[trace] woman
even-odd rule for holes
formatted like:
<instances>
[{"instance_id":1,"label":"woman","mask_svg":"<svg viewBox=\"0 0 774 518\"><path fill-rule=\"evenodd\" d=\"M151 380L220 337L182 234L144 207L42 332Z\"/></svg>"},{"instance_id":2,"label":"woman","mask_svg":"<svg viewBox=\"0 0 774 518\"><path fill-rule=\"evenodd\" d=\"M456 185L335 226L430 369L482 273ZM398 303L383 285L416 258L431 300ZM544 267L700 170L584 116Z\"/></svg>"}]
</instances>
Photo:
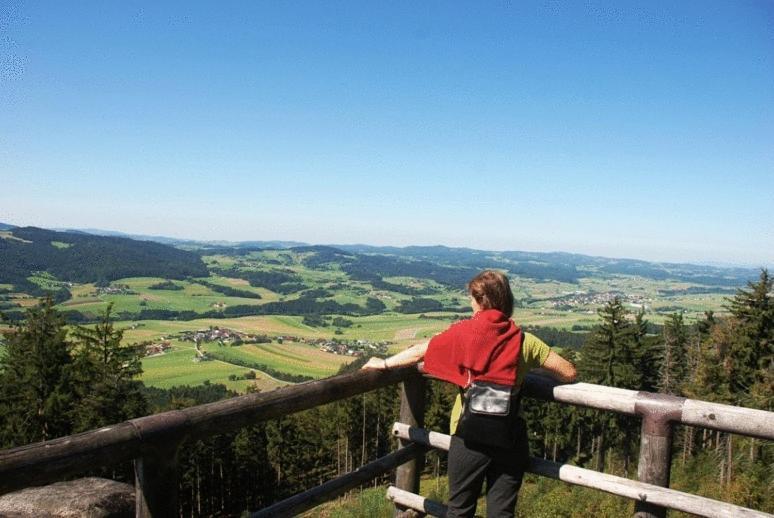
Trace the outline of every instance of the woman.
<instances>
[{"instance_id":1,"label":"woman","mask_svg":"<svg viewBox=\"0 0 774 518\"><path fill-rule=\"evenodd\" d=\"M563 382L573 382L577 376L574 366L551 350L545 343L530 333L525 333L510 319L513 309L513 297L507 277L499 272L488 270L480 273L467 284L474 317L456 323L427 342L418 344L387 359L371 358L363 369L387 369L416 363L424 358L426 372L466 389L474 379L515 386L519 390L529 370L539 369ZM474 517L478 496L486 479L487 517L513 517L518 493L529 456L526 427L520 415L514 421L515 439L512 447L505 448L463 439L455 434L462 411L462 398L458 394L451 415L450 432L452 436L448 457L449 499L448 517Z\"/></svg>"}]
</instances>

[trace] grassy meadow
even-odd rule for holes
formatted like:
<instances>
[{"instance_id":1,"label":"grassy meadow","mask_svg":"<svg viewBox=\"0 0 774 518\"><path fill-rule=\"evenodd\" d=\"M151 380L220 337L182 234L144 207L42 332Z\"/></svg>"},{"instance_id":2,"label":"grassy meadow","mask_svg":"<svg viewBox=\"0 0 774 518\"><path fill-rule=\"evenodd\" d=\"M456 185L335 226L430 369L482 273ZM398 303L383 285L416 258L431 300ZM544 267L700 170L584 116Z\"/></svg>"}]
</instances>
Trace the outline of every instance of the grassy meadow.
<instances>
[{"instance_id":1,"label":"grassy meadow","mask_svg":"<svg viewBox=\"0 0 774 518\"><path fill-rule=\"evenodd\" d=\"M252 382L246 380L230 381L228 375L242 376L248 369L228 360L261 364L285 373L320 378L335 374L342 365L353 361L354 357L321 351L313 345L289 341L280 344L275 340L269 344L220 345L215 342L202 343L202 351L215 353L221 360L194 362L195 353L193 343L173 339L178 333L216 327L252 334L265 334L273 337L290 336L308 339L326 339L384 341L390 342L389 351L395 352L433 335L448 326L449 320L420 319L417 315L386 314L366 317L345 317L354 322L350 328L341 328L341 334L335 334L333 327L313 327L303 324L301 316L255 316L227 319L200 319L189 321L164 321L158 320L117 322L116 326L123 330L125 344L171 340L172 348L163 354L144 358L142 379L151 386L166 387L182 384L199 384L206 380L215 383L223 383L235 390L244 391ZM257 386L263 390L286 384L256 370L258 375Z\"/></svg>"},{"instance_id":2,"label":"grassy meadow","mask_svg":"<svg viewBox=\"0 0 774 518\"><path fill-rule=\"evenodd\" d=\"M236 347L230 346L224 346L213 343L203 344L202 349L206 352L216 354L227 362L240 360L250 362L255 362L289 374L304 375L319 378L327 377L335 374L341 366L352 361L352 357L324 352L314 346L301 343L288 342L280 344L276 343L264 344L248 344Z\"/></svg>"},{"instance_id":3,"label":"grassy meadow","mask_svg":"<svg viewBox=\"0 0 774 518\"><path fill-rule=\"evenodd\" d=\"M98 294L96 286L89 284L78 285L71 290L73 297L59 306L63 309L76 309L83 312L100 313L112 302L115 313L125 312L136 313L144 309L160 309L182 311L188 310L203 312L235 305L249 305L265 303L265 299L259 299L225 296L205 286L187 281L171 281L182 289L176 290L151 289L150 286L164 282L166 279L147 277L122 279L115 281L115 285L126 285L132 293L112 294Z\"/></svg>"},{"instance_id":4,"label":"grassy meadow","mask_svg":"<svg viewBox=\"0 0 774 518\"><path fill-rule=\"evenodd\" d=\"M124 320L116 324L124 333L124 344L170 340L174 346L165 353L145 358L143 380L152 386L196 385L204 382L223 383L235 390L244 391L251 385L266 391L286 383L260 372L254 382L242 379L248 369L235 363L260 364L281 373L319 378L332 375L353 357L320 351L318 347L286 340L280 345L276 337L290 336L308 339L385 342L389 353L395 353L446 328L457 313L402 314L394 311L402 303L415 297L350 278L335 261L312 267L306 261L315 251L264 250L231 255L204 255L203 260L210 270L210 277L170 281L180 289L154 289L150 287L169 280L157 277L139 277L119 279L111 283L113 290L100 289L93 284L67 283L44 272L37 272L28 279L43 288L55 290L66 286L73 296L56 307L61 310L74 310L93 315L101 313L112 303L115 315L137 314L144 309L203 312L218 311L237 305L257 305L298 299L311 289L322 293L318 299L363 306L369 297L376 297L387 307L382 314L366 316L339 315L351 324L333 327L333 315L323 316L324 326L313 326L300 315L247 316L238 318L204 318L187 321L169 320ZM708 309L722 315L727 294L687 282L649 279L635 275L611 275L590 271L575 284L511 276L517 304L513 317L519 323L529 326L553 327L566 330L592 327L597 321L597 310L615 295L622 295L632 313L644 306L649 321L660 325L673 311L682 311L687 322L698 320ZM195 362L193 343L176 340L178 333L213 328L225 328L252 335L267 335L274 339L272 344L234 346L202 343L203 350L218 356L218 360ZM420 297L436 300L447 308L467 306L467 295L461 290L454 290L430 279L396 275L383 277L383 282L423 291ZM283 294L264 287L251 286L248 281L234 276L252 272L276 273L291 277L300 288ZM39 299L23 293L10 293L12 285L0 285L1 299L22 308L36 304ZM196 281L258 294L260 298L228 296Z\"/></svg>"}]
</instances>

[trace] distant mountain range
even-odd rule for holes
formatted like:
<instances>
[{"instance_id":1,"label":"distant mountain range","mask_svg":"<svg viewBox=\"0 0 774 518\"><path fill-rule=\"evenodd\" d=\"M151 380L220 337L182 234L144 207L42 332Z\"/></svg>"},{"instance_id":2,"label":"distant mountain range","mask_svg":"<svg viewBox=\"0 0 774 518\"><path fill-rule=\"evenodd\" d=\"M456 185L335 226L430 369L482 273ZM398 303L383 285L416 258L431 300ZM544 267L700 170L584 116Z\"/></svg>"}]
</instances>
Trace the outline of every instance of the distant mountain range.
<instances>
[{"instance_id":1,"label":"distant mountain range","mask_svg":"<svg viewBox=\"0 0 774 518\"><path fill-rule=\"evenodd\" d=\"M58 231L29 227L21 228L0 222L0 230L7 234L5 239L0 239L0 283L20 284L35 271L47 271L61 280L80 282L108 281L129 276L154 276L172 278L209 275L200 257L208 253L245 253L252 249L307 249L329 262L347 263L349 268L356 268L361 276L377 273L381 275L433 276L456 268L461 279L474 271L486 268L499 268L521 277L575 283L580 277L618 274L637 275L656 280L676 280L714 286L736 287L756 278L760 270L753 268L651 262L632 259L616 259L561 252L490 251L442 246L416 246L400 247L359 245L314 245L293 241L203 241L124 233L97 229L70 229Z\"/></svg>"},{"instance_id":2,"label":"distant mountain range","mask_svg":"<svg viewBox=\"0 0 774 518\"><path fill-rule=\"evenodd\" d=\"M249 241L235 242L223 240L203 241L194 240L152 235L134 234L130 234L117 231L98 229L73 229L59 228L58 231L83 233L100 236L117 237L121 237L143 241L151 241L176 246L187 246L199 248L208 247L251 248L287 248L299 246L306 246L308 243L294 241Z\"/></svg>"}]
</instances>

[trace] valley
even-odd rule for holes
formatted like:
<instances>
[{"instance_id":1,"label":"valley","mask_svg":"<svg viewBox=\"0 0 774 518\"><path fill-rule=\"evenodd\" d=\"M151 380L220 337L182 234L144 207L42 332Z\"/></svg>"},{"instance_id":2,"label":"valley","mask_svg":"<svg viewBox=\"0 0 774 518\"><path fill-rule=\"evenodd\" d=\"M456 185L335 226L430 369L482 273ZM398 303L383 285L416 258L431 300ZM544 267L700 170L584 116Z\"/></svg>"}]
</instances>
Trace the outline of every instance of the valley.
<instances>
[{"instance_id":1,"label":"valley","mask_svg":"<svg viewBox=\"0 0 774 518\"><path fill-rule=\"evenodd\" d=\"M531 328L548 328L571 334L587 333L598 321L597 310L617 296L633 314L641 310L655 329L677 311L689 322L700 320L707 311L724 314L724 300L756 270L729 270L689 265L663 265L630 260L613 260L568 254L540 254L524 252L491 252L440 247L409 247L402 249L353 246L296 246L288 248L228 247L186 243L180 248L144 241L33 229L10 229L0 234L0 251L9 256L0 269L0 308L6 316L5 329L26 309L50 293L68 322L89 326L109 307L126 345L137 344L145 348L142 381L158 388L219 382L236 391L269 390L293 382L328 377L359 357L393 353L442 331L454 320L470 316L464 282L482 268L500 268L509 274L516 301L513 320ZM63 275L63 264L93 262L88 252L101 247L111 250L90 279L88 270L78 269L78 274ZM37 261L42 269L31 269L25 254L39 248L49 262ZM226 338L191 340L193 334L204 336L215 329L230 334ZM128 269L151 275L121 276ZM155 260L143 262L150 245ZM174 269L177 263L186 265L181 273ZM115 254L116 245L125 255Z\"/></svg>"}]
</instances>

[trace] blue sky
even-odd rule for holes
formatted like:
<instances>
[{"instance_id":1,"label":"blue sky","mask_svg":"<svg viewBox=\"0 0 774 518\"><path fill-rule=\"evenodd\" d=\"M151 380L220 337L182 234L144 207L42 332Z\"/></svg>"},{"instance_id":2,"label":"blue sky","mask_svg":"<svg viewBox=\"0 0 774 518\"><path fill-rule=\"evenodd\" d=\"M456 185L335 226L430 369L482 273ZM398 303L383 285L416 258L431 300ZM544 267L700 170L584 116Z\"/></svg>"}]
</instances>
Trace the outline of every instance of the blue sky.
<instances>
[{"instance_id":1,"label":"blue sky","mask_svg":"<svg viewBox=\"0 0 774 518\"><path fill-rule=\"evenodd\" d=\"M501 250L556 250L657 260L774 265L774 4L770 2L348 2L141 3L128 2L9 2L0 5L0 221L49 227L87 227L202 239L307 241L312 243L439 244Z\"/></svg>"}]
</instances>

